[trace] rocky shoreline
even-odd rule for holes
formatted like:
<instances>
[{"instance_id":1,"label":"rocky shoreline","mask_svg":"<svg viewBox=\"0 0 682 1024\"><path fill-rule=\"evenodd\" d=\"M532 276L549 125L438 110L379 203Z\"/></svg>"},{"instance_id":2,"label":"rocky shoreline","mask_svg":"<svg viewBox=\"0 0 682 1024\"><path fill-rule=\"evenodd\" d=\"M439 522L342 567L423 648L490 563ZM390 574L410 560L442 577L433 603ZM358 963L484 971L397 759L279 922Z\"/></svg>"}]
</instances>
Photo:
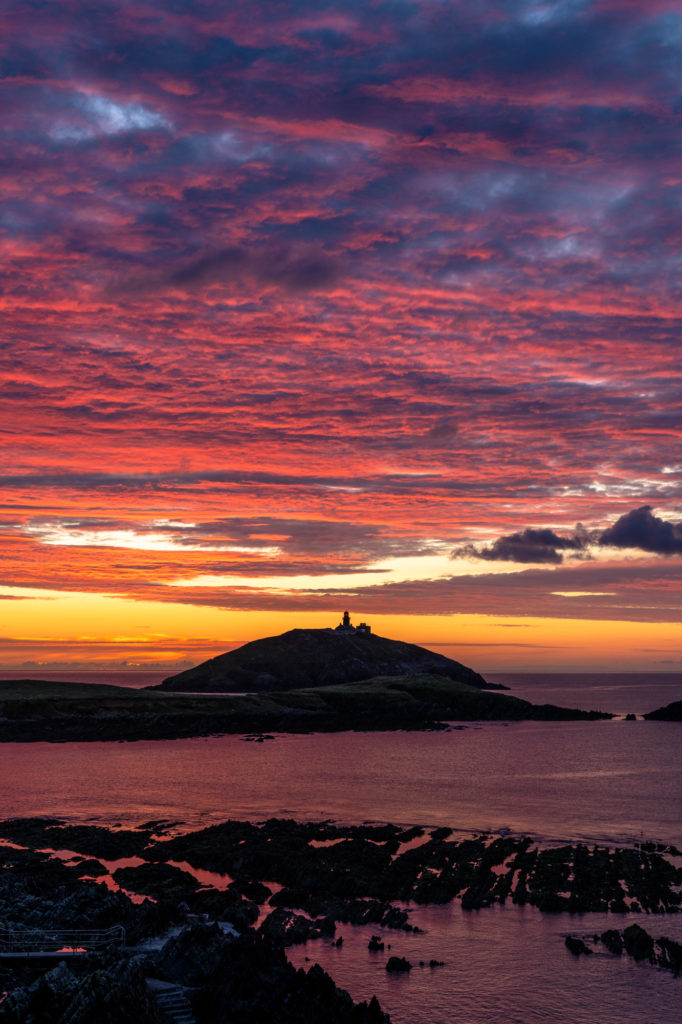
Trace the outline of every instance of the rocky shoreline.
<instances>
[{"instance_id":1,"label":"rocky shoreline","mask_svg":"<svg viewBox=\"0 0 682 1024\"><path fill-rule=\"evenodd\" d=\"M388 1019L375 998L357 1005L318 967L296 971L285 956L286 946L315 939L339 944L338 924L362 924L412 932L408 905L459 901L465 911L508 901L547 913L605 911L615 915L677 913L682 903L682 870L674 862L681 852L670 846L643 844L630 850L574 845L543 847L529 837L486 834L461 838L450 829L372 825L345 826L274 818L262 823L230 821L193 832L181 832L170 822L147 822L134 829L69 824L58 819L35 818L0 821L0 918L4 932L124 927L125 947L65 958L63 964L0 961L1 1024L88 1022L156 1024L163 1020L155 994L177 987L198 1024L215 1024L226 1019L242 1024L338 1021L342 1024L386 1024ZM677 965L678 952L667 939L655 951ZM382 955L383 941L374 935L375 948ZM386 952L386 969L398 968Z\"/></svg>"}]
</instances>

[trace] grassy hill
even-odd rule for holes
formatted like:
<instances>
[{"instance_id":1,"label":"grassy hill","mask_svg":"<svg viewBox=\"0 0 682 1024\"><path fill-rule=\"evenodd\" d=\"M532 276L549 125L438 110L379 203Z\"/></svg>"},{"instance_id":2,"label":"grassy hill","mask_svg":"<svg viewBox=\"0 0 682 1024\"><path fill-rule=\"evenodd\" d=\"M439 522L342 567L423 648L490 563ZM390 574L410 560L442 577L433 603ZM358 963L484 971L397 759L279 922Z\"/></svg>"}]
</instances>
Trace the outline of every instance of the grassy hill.
<instances>
[{"instance_id":1,"label":"grassy hill","mask_svg":"<svg viewBox=\"0 0 682 1024\"><path fill-rule=\"evenodd\" d=\"M294 629L277 636L258 639L164 680L157 689L168 691L203 692L268 692L313 687L324 687L366 680L382 676L410 676L432 674L460 681L481 689L498 689L473 670L451 659L421 647L372 634L342 633L327 629Z\"/></svg>"},{"instance_id":2,"label":"grassy hill","mask_svg":"<svg viewBox=\"0 0 682 1024\"><path fill-rule=\"evenodd\" d=\"M512 696L486 691L440 676L425 674L411 677L380 677L359 682L263 694L233 695L193 695L85 684L32 681L0 682L0 741L33 741L166 739L227 733L413 729L437 728L445 721L507 720L539 719L556 720L611 717L600 712L584 712L545 705L536 706Z\"/></svg>"}]
</instances>

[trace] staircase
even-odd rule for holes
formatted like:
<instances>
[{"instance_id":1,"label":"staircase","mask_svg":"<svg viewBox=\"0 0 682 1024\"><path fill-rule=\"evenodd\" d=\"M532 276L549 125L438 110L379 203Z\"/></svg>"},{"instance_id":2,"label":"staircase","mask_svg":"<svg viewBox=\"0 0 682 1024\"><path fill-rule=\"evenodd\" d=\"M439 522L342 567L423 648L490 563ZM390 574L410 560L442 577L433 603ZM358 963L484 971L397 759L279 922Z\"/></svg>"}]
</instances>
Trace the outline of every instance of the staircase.
<instances>
[{"instance_id":1,"label":"staircase","mask_svg":"<svg viewBox=\"0 0 682 1024\"><path fill-rule=\"evenodd\" d=\"M158 983L149 987L158 1006L169 1021L173 1024L196 1024L190 1004L185 995L182 986L167 984L162 987Z\"/></svg>"}]
</instances>

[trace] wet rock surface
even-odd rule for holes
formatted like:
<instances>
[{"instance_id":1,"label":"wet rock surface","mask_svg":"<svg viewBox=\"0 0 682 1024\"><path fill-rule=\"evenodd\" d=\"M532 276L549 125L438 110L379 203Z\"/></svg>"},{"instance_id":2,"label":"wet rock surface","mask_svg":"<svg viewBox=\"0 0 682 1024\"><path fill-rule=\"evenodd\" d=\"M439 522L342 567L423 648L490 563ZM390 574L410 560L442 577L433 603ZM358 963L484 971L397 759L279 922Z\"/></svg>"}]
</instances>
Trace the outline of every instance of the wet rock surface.
<instances>
[{"instance_id":1,"label":"wet rock surface","mask_svg":"<svg viewBox=\"0 0 682 1024\"><path fill-rule=\"evenodd\" d=\"M360 1024L385 1020L377 1001L356 1007L319 968L296 972L283 953L290 944L317 939L338 942L341 922L410 931L409 909L396 902L442 903L458 898L465 911L508 901L550 912L670 913L679 910L682 872L670 859L678 850L645 842L635 849L611 849L581 845L541 848L528 837L479 835L462 839L446 829L374 825L342 826L329 822L306 823L274 818L259 824L233 820L190 833L163 837L163 823L148 823L144 829L113 830L36 818L0 822L0 919L6 929L125 929L126 948L113 948L71 959L65 964L0 964L0 987L11 994L0 1005L0 1022L127 1021L155 1024L157 1008L140 986L145 977L186 987L198 1024L228 1019L240 1022L353 1021ZM680 973L682 946L664 937L654 939L638 924L605 930L599 942L605 951ZM108 866L92 859L95 853L134 857L137 861L101 876ZM203 884L201 870L230 876L219 889ZM383 953L384 937L376 933L368 944L372 956ZM575 953L590 952L583 938L573 940ZM44 850L67 851L68 862ZM385 966L391 971L402 958L388 958ZM174 929L176 933L163 945L158 937ZM97 870L101 882L81 878ZM131 1001L140 1007L129 1017Z\"/></svg>"},{"instance_id":2,"label":"wet rock surface","mask_svg":"<svg viewBox=\"0 0 682 1024\"><path fill-rule=\"evenodd\" d=\"M153 828L125 829L108 829L102 826L86 825L70 825L59 818L37 818L11 819L0 822L0 837L21 845L58 849L72 850L89 857L113 860L140 855L148 844L153 833Z\"/></svg>"},{"instance_id":3,"label":"wet rock surface","mask_svg":"<svg viewBox=\"0 0 682 1024\"><path fill-rule=\"evenodd\" d=\"M147 855L157 860L184 860L196 868L275 881L284 888L269 899L271 905L305 912L310 917L331 916L337 921L403 928L408 925L408 914L392 902L443 903L459 897L465 909L476 909L509 900L520 905L528 904L546 912L676 912L681 904L682 871L666 858L673 848L611 849L580 844L540 849L527 837L494 837L486 835L456 841L448 830L434 829L420 845L410 846L415 830L388 826L341 827L330 823L300 823L286 819L271 819L260 825L231 821L183 836L151 844Z\"/></svg>"}]
</instances>

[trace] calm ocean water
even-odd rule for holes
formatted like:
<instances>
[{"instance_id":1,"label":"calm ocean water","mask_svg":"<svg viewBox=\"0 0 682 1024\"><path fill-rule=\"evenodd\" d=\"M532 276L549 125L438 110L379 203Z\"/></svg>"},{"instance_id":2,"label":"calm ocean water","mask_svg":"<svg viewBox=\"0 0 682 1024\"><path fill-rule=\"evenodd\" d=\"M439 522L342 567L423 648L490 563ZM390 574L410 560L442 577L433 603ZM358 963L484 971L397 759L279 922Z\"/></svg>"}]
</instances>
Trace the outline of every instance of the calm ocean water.
<instances>
[{"instance_id":1,"label":"calm ocean water","mask_svg":"<svg viewBox=\"0 0 682 1024\"><path fill-rule=\"evenodd\" d=\"M508 829L547 841L581 840L627 844L646 838L682 845L682 724L616 720L609 722L474 724L445 733L349 733L278 737L262 744L245 743L238 737L128 743L0 744L0 817L49 813L80 821L139 823L150 818L166 818L196 827L232 817L261 820L274 815L355 822L367 820L451 826L463 832ZM376 993L396 1024L486 1024L493 1022L556 1022L560 1024L679 1024L682 980L643 965L602 955L574 960L562 944L565 933L586 934L638 920L654 934L682 939L680 917L547 916L529 908L503 907L465 913L457 902L445 907L414 908L412 918L427 931L424 935L385 934L394 952L416 962L434 957L447 963L435 971L416 967L406 977L387 976L382 959L366 951L370 930L345 926L340 950L318 941L291 951L293 961L317 960L358 999ZM489 676L530 700L638 714L682 697L680 675ZM144 685L158 681L158 675L73 674L59 678Z\"/></svg>"}]
</instances>

